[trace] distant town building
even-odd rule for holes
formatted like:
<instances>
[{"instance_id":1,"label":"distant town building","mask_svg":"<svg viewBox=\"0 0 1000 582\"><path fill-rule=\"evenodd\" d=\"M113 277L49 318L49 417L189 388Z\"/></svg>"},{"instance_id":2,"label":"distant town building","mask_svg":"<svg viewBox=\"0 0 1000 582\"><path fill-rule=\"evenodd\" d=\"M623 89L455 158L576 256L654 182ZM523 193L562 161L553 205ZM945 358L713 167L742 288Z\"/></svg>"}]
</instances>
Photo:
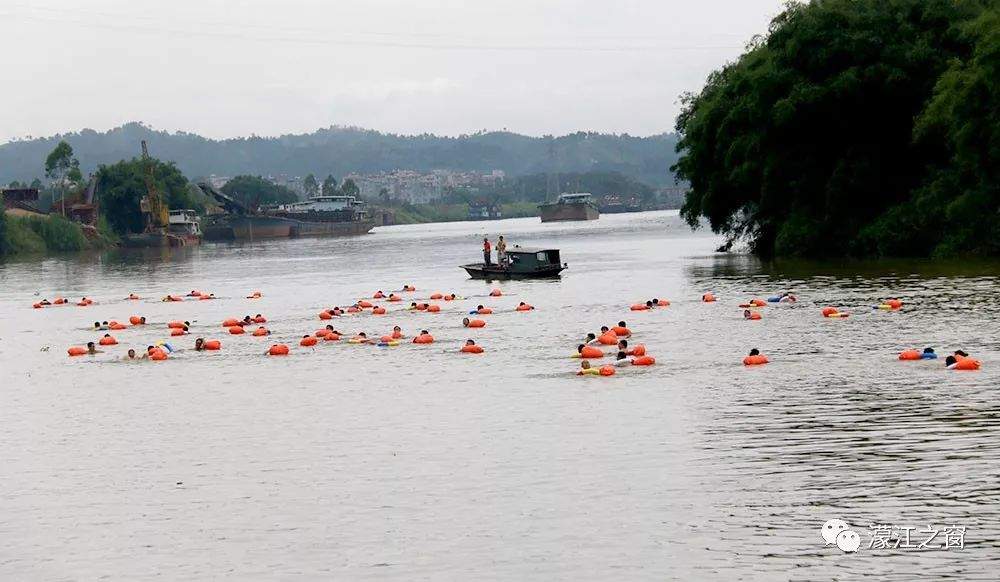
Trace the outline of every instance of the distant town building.
<instances>
[{"instance_id":1,"label":"distant town building","mask_svg":"<svg viewBox=\"0 0 1000 582\"><path fill-rule=\"evenodd\" d=\"M505 175L502 170L493 170L488 173L469 171L434 170L430 172L422 172L411 170L395 170L390 172L382 172L375 174L363 174L353 173L346 175L344 179L351 179L358 186L361 196L370 199L385 199L412 204L423 204L433 202L442 198L448 189L463 188L476 191L483 187L494 187L503 182Z\"/></svg>"}]
</instances>

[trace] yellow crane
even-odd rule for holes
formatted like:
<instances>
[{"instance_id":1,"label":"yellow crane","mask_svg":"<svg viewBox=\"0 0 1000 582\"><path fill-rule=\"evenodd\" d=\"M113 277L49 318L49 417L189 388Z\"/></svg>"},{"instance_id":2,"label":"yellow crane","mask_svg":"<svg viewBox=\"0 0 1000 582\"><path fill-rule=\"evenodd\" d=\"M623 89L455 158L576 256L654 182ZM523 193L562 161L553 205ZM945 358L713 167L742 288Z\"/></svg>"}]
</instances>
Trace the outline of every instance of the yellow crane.
<instances>
[{"instance_id":1,"label":"yellow crane","mask_svg":"<svg viewBox=\"0 0 1000 582\"><path fill-rule=\"evenodd\" d=\"M165 233L169 223L169 210L155 186L153 162L148 154L146 141L142 139L141 144L145 183L147 194L140 199L140 209L143 214L145 225L145 232L149 233L156 232Z\"/></svg>"}]
</instances>

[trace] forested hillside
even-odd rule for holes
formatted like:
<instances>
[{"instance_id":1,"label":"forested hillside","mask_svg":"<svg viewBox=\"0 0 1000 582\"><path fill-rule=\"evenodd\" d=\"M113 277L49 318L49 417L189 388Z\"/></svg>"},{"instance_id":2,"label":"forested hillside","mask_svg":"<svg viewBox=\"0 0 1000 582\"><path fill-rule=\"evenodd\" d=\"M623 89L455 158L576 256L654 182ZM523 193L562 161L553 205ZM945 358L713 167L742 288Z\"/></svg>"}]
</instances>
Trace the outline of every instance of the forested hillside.
<instances>
[{"instance_id":1,"label":"forested hillside","mask_svg":"<svg viewBox=\"0 0 1000 582\"><path fill-rule=\"evenodd\" d=\"M367 173L397 169L428 170L439 169L488 171L499 168L512 176L549 172L616 171L656 187L673 183L670 167L676 160L676 139L672 134L638 137L583 132L554 138L527 136L503 132L481 133L457 137L427 135L405 136L352 128L327 128L310 134L213 140L193 134L155 131L139 123L131 123L105 132L88 130L56 136L11 142L0 146L0 184L15 180L30 181L45 174L41 162L61 139L67 141L76 153L83 173L92 172L99 166L133 158L138 154L140 140L147 139L152 156L172 162L187 176L284 174L304 176L309 173L340 176L353 172Z\"/></svg>"}]
</instances>

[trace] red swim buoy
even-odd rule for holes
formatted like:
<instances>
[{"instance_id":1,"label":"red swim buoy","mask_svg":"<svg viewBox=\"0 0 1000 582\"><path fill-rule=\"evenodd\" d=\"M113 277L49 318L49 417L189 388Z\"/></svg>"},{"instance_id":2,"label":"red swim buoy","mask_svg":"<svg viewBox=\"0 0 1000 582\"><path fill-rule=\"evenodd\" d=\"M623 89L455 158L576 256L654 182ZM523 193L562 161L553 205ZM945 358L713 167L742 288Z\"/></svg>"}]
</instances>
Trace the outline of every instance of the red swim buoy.
<instances>
[{"instance_id":1,"label":"red swim buoy","mask_svg":"<svg viewBox=\"0 0 1000 582\"><path fill-rule=\"evenodd\" d=\"M953 370L972 371L979 370L981 367L981 363L977 360L970 358L966 357L959 360L954 366Z\"/></svg>"},{"instance_id":2,"label":"red swim buoy","mask_svg":"<svg viewBox=\"0 0 1000 582\"><path fill-rule=\"evenodd\" d=\"M86 347L75 346L68 348L67 352L70 357L83 355L87 353L88 351Z\"/></svg>"},{"instance_id":3,"label":"red swim buoy","mask_svg":"<svg viewBox=\"0 0 1000 582\"><path fill-rule=\"evenodd\" d=\"M244 333L245 331L243 327L241 326L232 326L228 328L229 333L233 335L239 335Z\"/></svg>"},{"instance_id":4,"label":"red swim buoy","mask_svg":"<svg viewBox=\"0 0 1000 582\"><path fill-rule=\"evenodd\" d=\"M644 304L634 304L630 306L630 310L633 311L643 311L651 309L646 305Z\"/></svg>"},{"instance_id":5,"label":"red swim buoy","mask_svg":"<svg viewBox=\"0 0 1000 582\"><path fill-rule=\"evenodd\" d=\"M170 328L170 335L173 336L179 336L184 335L188 332L185 332L183 328Z\"/></svg>"},{"instance_id":6,"label":"red swim buoy","mask_svg":"<svg viewBox=\"0 0 1000 582\"><path fill-rule=\"evenodd\" d=\"M388 301L393 302L398 302L402 300L403 299L399 296L394 294L392 294L388 297Z\"/></svg>"},{"instance_id":7,"label":"red swim buoy","mask_svg":"<svg viewBox=\"0 0 1000 582\"><path fill-rule=\"evenodd\" d=\"M429 298L429 299L434 300L439 300L443 298L443 294L439 292L434 292L436 293L431 294Z\"/></svg>"},{"instance_id":8,"label":"red swim buoy","mask_svg":"<svg viewBox=\"0 0 1000 582\"><path fill-rule=\"evenodd\" d=\"M616 372L614 366L610 365L604 365L599 368L599 376L613 376Z\"/></svg>"},{"instance_id":9,"label":"red swim buoy","mask_svg":"<svg viewBox=\"0 0 1000 582\"><path fill-rule=\"evenodd\" d=\"M600 349L596 347L592 346L583 346L582 350L579 353L580 357L588 359L592 359L601 358L605 356L604 352Z\"/></svg>"},{"instance_id":10,"label":"red swim buoy","mask_svg":"<svg viewBox=\"0 0 1000 582\"><path fill-rule=\"evenodd\" d=\"M702 299L703 302L715 302L716 298L713 293L710 292L708 293L703 294Z\"/></svg>"},{"instance_id":11,"label":"red swim buoy","mask_svg":"<svg viewBox=\"0 0 1000 582\"><path fill-rule=\"evenodd\" d=\"M597 338L598 342L604 345L617 345L618 341L618 336L614 332L609 330Z\"/></svg>"},{"instance_id":12,"label":"red swim buoy","mask_svg":"<svg viewBox=\"0 0 1000 582\"><path fill-rule=\"evenodd\" d=\"M300 341L300 346L307 347L315 346L318 342L318 338L311 336L304 336Z\"/></svg>"},{"instance_id":13,"label":"red swim buoy","mask_svg":"<svg viewBox=\"0 0 1000 582\"><path fill-rule=\"evenodd\" d=\"M184 322L178 321L170 321L172 322L168 322L167 327L170 328L184 328L186 324Z\"/></svg>"},{"instance_id":14,"label":"red swim buoy","mask_svg":"<svg viewBox=\"0 0 1000 582\"><path fill-rule=\"evenodd\" d=\"M489 293L489 296L494 297L498 297L502 296L502 293L500 289L496 288Z\"/></svg>"},{"instance_id":15,"label":"red swim buoy","mask_svg":"<svg viewBox=\"0 0 1000 582\"><path fill-rule=\"evenodd\" d=\"M430 344L434 341L433 337L429 334L420 334L413 339L411 343L420 344Z\"/></svg>"},{"instance_id":16,"label":"red swim buoy","mask_svg":"<svg viewBox=\"0 0 1000 582\"><path fill-rule=\"evenodd\" d=\"M335 333L330 332L324 336L323 337L324 341L339 341L341 338L341 336Z\"/></svg>"},{"instance_id":17,"label":"red swim buoy","mask_svg":"<svg viewBox=\"0 0 1000 582\"><path fill-rule=\"evenodd\" d=\"M221 342L218 340L206 340L202 345L203 349L212 351L221 349Z\"/></svg>"},{"instance_id":18,"label":"red swim buoy","mask_svg":"<svg viewBox=\"0 0 1000 582\"><path fill-rule=\"evenodd\" d=\"M129 320L132 325L141 325L142 321L140 316L132 315L134 316L130 316Z\"/></svg>"},{"instance_id":19,"label":"red swim buoy","mask_svg":"<svg viewBox=\"0 0 1000 582\"><path fill-rule=\"evenodd\" d=\"M922 356L921 352L916 350L905 350L899 354L898 359L906 361L921 360Z\"/></svg>"},{"instance_id":20,"label":"red swim buoy","mask_svg":"<svg viewBox=\"0 0 1000 582\"><path fill-rule=\"evenodd\" d=\"M463 353L469 353L480 354L484 352L484 350L481 346L477 345L465 345L459 350Z\"/></svg>"},{"instance_id":21,"label":"red swim buoy","mask_svg":"<svg viewBox=\"0 0 1000 582\"><path fill-rule=\"evenodd\" d=\"M385 308L383 307L374 307L372 311L373 316L374 315L385 315L387 312Z\"/></svg>"},{"instance_id":22,"label":"red swim buoy","mask_svg":"<svg viewBox=\"0 0 1000 582\"><path fill-rule=\"evenodd\" d=\"M319 313L319 319L324 320L329 320L333 318L332 314L328 311L323 311Z\"/></svg>"},{"instance_id":23,"label":"red swim buoy","mask_svg":"<svg viewBox=\"0 0 1000 582\"><path fill-rule=\"evenodd\" d=\"M222 327L228 327L226 328L237 326L242 326L242 322L234 318L230 318L225 320L222 324Z\"/></svg>"},{"instance_id":24,"label":"red swim buoy","mask_svg":"<svg viewBox=\"0 0 1000 582\"><path fill-rule=\"evenodd\" d=\"M632 360L632 364L638 366L649 366L655 364L655 358L647 355L642 355L644 356L637 357Z\"/></svg>"},{"instance_id":25,"label":"red swim buoy","mask_svg":"<svg viewBox=\"0 0 1000 582\"><path fill-rule=\"evenodd\" d=\"M634 347L627 351L627 355L636 356L644 356L646 353L646 347L642 344L636 344Z\"/></svg>"},{"instance_id":26,"label":"red swim buoy","mask_svg":"<svg viewBox=\"0 0 1000 582\"><path fill-rule=\"evenodd\" d=\"M631 331L626 327L619 326L615 326L610 329L617 337L627 337L631 336Z\"/></svg>"},{"instance_id":27,"label":"red swim buoy","mask_svg":"<svg viewBox=\"0 0 1000 582\"><path fill-rule=\"evenodd\" d=\"M753 356L746 356L743 360L743 364L747 366L752 366L766 364L770 362L767 357L763 355L755 355Z\"/></svg>"},{"instance_id":28,"label":"red swim buoy","mask_svg":"<svg viewBox=\"0 0 1000 582\"><path fill-rule=\"evenodd\" d=\"M264 327L261 326L256 329L252 332L252 336L259 337L261 337L269 335L269 331Z\"/></svg>"},{"instance_id":29,"label":"red swim buoy","mask_svg":"<svg viewBox=\"0 0 1000 582\"><path fill-rule=\"evenodd\" d=\"M493 310L491 308L483 307L485 308L477 309L476 313L481 315L492 314L493 314Z\"/></svg>"},{"instance_id":30,"label":"red swim buoy","mask_svg":"<svg viewBox=\"0 0 1000 582\"><path fill-rule=\"evenodd\" d=\"M463 321L464 327L477 328L481 328L486 326L486 322L483 320L474 319L472 320L467 320Z\"/></svg>"},{"instance_id":31,"label":"red swim buoy","mask_svg":"<svg viewBox=\"0 0 1000 582\"><path fill-rule=\"evenodd\" d=\"M362 300L357 303L358 307L365 308L369 308L374 307L372 303L366 300Z\"/></svg>"},{"instance_id":32,"label":"red swim buoy","mask_svg":"<svg viewBox=\"0 0 1000 582\"><path fill-rule=\"evenodd\" d=\"M523 304L516 307L514 311L523 312L530 311L534 309L534 307L530 305L526 304Z\"/></svg>"},{"instance_id":33,"label":"red swim buoy","mask_svg":"<svg viewBox=\"0 0 1000 582\"><path fill-rule=\"evenodd\" d=\"M430 313L437 313L441 311L441 307L440 306L435 304L432 304L427 306L426 311Z\"/></svg>"}]
</instances>

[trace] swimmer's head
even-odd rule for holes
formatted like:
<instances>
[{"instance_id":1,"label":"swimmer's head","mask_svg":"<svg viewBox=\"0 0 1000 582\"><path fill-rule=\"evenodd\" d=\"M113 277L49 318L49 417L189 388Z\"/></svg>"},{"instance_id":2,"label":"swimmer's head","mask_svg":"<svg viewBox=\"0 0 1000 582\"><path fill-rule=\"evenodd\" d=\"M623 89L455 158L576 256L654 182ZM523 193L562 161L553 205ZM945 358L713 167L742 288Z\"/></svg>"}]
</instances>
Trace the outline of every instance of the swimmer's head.
<instances>
[{"instance_id":1,"label":"swimmer's head","mask_svg":"<svg viewBox=\"0 0 1000 582\"><path fill-rule=\"evenodd\" d=\"M133 349L129 349L127 353L127 356L131 359L135 358L136 354L135 350Z\"/></svg>"},{"instance_id":2,"label":"swimmer's head","mask_svg":"<svg viewBox=\"0 0 1000 582\"><path fill-rule=\"evenodd\" d=\"M581 363L581 368L585 370L590 369L591 365L589 361L590 360L583 360Z\"/></svg>"},{"instance_id":3,"label":"swimmer's head","mask_svg":"<svg viewBox=\"0 0 1000 582\"><path fill-rule=\"evenodd\" d=\"M592 340L596 339L596 335L593 333L588 333L586 337L587 341L592 341Z\"/></svg>"},{"instance_id":4,"label":"swimmer's head","mask_svg":"<svg viewBox=\"0 0 1000 582\"><path fill-rule=\"evenodd\" d=\"M627 355L625 351L619 351L617 355L617 359L620 360L624 359L628 356Z\"/></svg>"},{"instance_id":5,"label":"swimmer's head","mask_svg":"<svg viewBox=\"0 0 1000 582\"><path fill-rule=\"evenodd\" d=\"M749 355L751 356L755 356L760 355L760 351L756 348L754 348L750 350Z\"/></svg>"},{"instance_id":6,"label":"swimmer's head","mask_svg":"<svg viewBox=\"0 0 1000 582\"><path fill-rule=\"evenodd\" d=\"M617 325L624 328L627 327L626 322L624 321L619 321Z\"/></svg>"},{"instance_id":7,"label":"swimmer's head","mask_svg":"<svg viewBox=\"0 0 1000 582\"><path fill-rule=\"evenodd\" d=\"M949 355L945 360L945 364L946 366L950 366L956 363L957 362L957 358L953 355Z\"/></svg>"},{"instance_id":8,"label":"swimmer's head","mask_svg":"<svg viewBox=\"0 0 1000 582\"><path fill-rule=\"evenodd\" d=\"M619 340L618 345L619 349L624 350L625 348L626 350L628 345L627 340Z\"/></svg>"}]
</instances>

